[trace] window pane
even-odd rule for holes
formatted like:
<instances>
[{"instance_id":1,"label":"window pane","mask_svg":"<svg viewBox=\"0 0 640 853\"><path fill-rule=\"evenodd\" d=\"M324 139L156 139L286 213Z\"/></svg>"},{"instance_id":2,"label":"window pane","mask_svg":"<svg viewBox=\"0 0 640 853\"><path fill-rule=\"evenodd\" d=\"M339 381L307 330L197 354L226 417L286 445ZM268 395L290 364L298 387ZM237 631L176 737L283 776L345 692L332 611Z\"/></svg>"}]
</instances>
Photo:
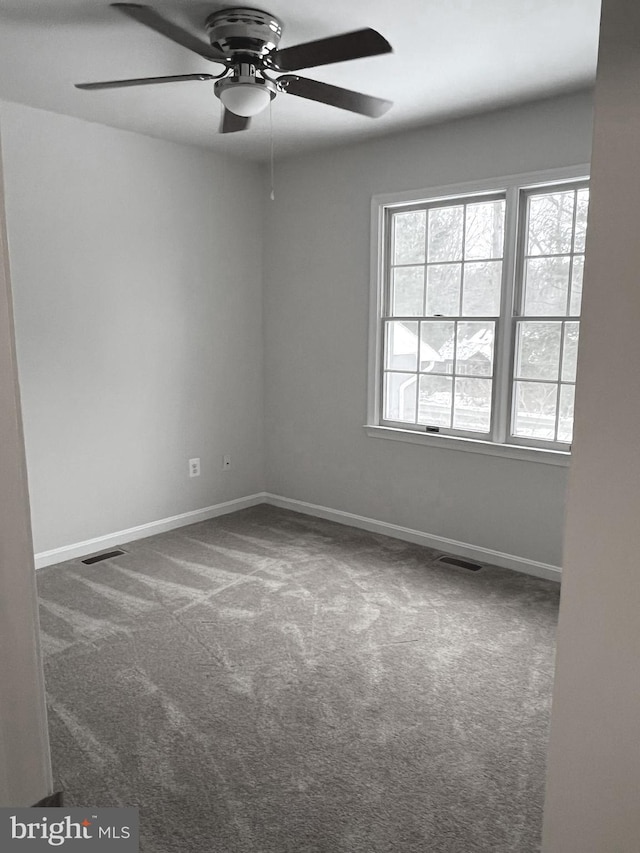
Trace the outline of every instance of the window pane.
<instances>
[{"instance_id":1,"label":"window pane","mask_svg":"<svg viewBox=\"0 0 640 853\"><path fill-rule=\"evenodd\" d=\"M517 332L516 378L558 380L559 374L561 329L562 324L558 322L519 322Z\"/></svg>"},{"instance_id":2,"label":"window pane","mask_svg":"<svg viewBox=\"0 0 640 853\"><path fill-rule=\"evenodd\" d=\"M532 382L516 382L514 390L514 412L513 435L548 440L554 440L557 391L557 385Z\"/></svg>"},{"instance_id":3,"label":"window pane","mask_svg":"<svg viewBox=\"0 0 640 853\"><path fill-rule=\"evenodd\" d=\"M575 389L575 385L562 385L560 389L560 408L558 428L558 440L569 443L572 441L573 431L574 403Z\"/></svg>"},{"instance_id":4,"label":"window pane","mask_svg":"<svg viewBox=\"0 0 640 853\"><path fill-rule=\"evenodd\" d=\"M487 433L490 429L491 417L491 380L486 379L455 378L455 399L453 423L454 429L469 430Z\"/></svg>"},{"instance_id":5,"label":"window pane","mask_svg":"<svg viewBox=\"0 0 640 853\"><path fill-rule=\"evenodd\" d=\"M527 255L549 255L567 253L571 251L572 241L574 197L574 190L535 195L529 198L528 210Z\"/></svg>"},{"instance_id":6,"label":"window pane","mask_svg":"<svg viewBox=\"0 0 640 853\"><path fill-rule=\"evenodd\" d=\"M562 371L562 381L575 382L576 378L576 368L578 347L579 329L579 323L575 322L565 323Z\"/></svg>"},{"instance_id":7,"label":"window pane","mask_svg":"<svg viewBox=\"0 0 640 853\"><path fill-rule=\"evenodd\" d=\"M464 210L463 206L449 206L429 210L428 231L428 262L461 260L462 256L463 230L463 224Z\"/></svg>"},{"instance_id":8,"label":"window pane","mask_svg":"<svg viewBox=\"0 0 640 853\"><path fill-rule=\"evenodd\" d=\"M386 324L386 368L390 369L415 371L417 367L418 343L418 322L390 322Z\"/></svg>"},{"instance_id":9,"label":"window pane","mask_svg":"<svg viewBox=\"0 0 640 853\"><path fill-rule=\"evenodd\" d=\"M505 210L505 200L468 204L466 211L465 252L465 259L479 259L502 258L503 254Z\"/></svg>"},{"instance_id":10,"label":"window pane","mask_svg":"<svg viewBox=\"0 0 640 853\"><path fill-rule=\"evenodd\" d=\"M420 369L427 372L440 373L453 373L454 346L455 323L449 322L432 321L426 322L422 321L421 328Z\"/></svg>"},{"instance_id":11,"label":"window pane","mask_svg":"<svg viewBox=\"0 0 640 853\"><path fill-rule=\"evenodd\" d=\"M452 397L452 379L445 376L420 375L419 405L418 422L422 424L446 427L450 427L451 423Z\"/></svg>"},{"instance_id":12,"label":"window pane","mask_svg":"<svg viewBox=\"0 0 640 853\"><path fill-rule=\"evenodd\" d=\"M589 197L589 190L585 188L577 191L576 227L574 249L577 252L585 252L585 247L586 232Z\"/></svg>"},{"instance_id":13,"label":"window pane","mask_svg":"<svg viewBox=\"0 0 640 853\"><path fill-rule=\"evenodd\" d=\"M464 263L464 278L462 316L498 316L500 312L502 273L502 260L483 263Z\"/></svg>"},{"instance_id":14,"label":"window pane","mask_svg":"<svg viewBox=\"0 0 640 853\"><path fill-rule=\"evenodd\" d=\"M529 316L560 315L565 315L567 310L567 300L569 281L570 258L539 258L527 260L525 270L525 292L524 313Z\"/></svg>"},{"instance_id":15,"label":"window pane","mask_svg":"<svg viewBox=\"0 0 640 853\"><path fill-rule=\"evenodd\" d=\"M392 314L396 316L407 316L422 315L423 311L424 285L424 266L419 266L398 268L393 271L392 282Z\"/></svg>"},{"instance_id":16,"label":"window pane","mask_svg":"<svg viewBox=\"0 0 640 853\"><path fill-rule=\"evenodd\" d=\"M394 246L392 254L395 264L425 263L426 211L411 211L404 213L396 213L393 217L393 240Z\"/></svg>"},{"instance_id":17,"label":"window pane","mask_svg":"<svg viewBox=\"0 0 640 853\"><path fill-rule=\"evenodd\" d=\"M570 315L579 317L581 309L584 265L584 256L575 256L573 260L573 264L571 286L570 309Z\"/></svg>"},{"instance_id":18,"label":"window pane","mask_svg":"<svg viewBox=\"0 0 640 853\"><path fill-rule=\"evenodd\" d=\"M416 405L416 387L417 375L397 373L385 373L384 381L384 419L396 421L402 421L415 423Z\"/></svg>"},{"instance_id":19,"label":"window pane","mask_svg":"<svg viewBox=\"0 0 640 853\"><path fill-rule=\"evenodd\" d=\"M460 294L461 264L427 266L427 295L426 316L458 316L460 311Z\"/></svg>"},{"instance_id":20,"label":"window pane","mask_svg":"<svg viewBox=\"0 0 640 853\"><path fill-rule=\"evenodd\" d=\"M456 363L455 370L456 374L469 375L491 376L493 372L494 330L494 322L459 322L457 332Z\"/></svg>"}]
</instances>

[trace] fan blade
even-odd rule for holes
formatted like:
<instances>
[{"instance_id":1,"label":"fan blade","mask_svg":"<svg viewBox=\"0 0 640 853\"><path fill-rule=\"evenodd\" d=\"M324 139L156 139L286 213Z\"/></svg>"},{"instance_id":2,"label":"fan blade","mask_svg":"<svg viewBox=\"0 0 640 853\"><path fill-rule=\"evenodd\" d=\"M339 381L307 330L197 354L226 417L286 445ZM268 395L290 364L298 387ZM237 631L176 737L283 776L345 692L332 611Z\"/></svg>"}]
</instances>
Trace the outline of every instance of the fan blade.
<instances>
[{"instance_id":1,"label":"fan blade","mask_svg":"<svg viewBox=\"0 0 640 853\"><path fill-rule=\"evenodd\" d=\"M224 107L220 127L220 133L228 133L240 131L247 129L250 123L250 117L239 116Z\"/></svg>"},{"instance_id":2,"label":"fan blade","mask_svg":"<svg viewBox=\"0 0 640 853\"><path fill-rule=\"evenodd\" d=\"M94 90L125 87L138 86L196 80L201 81L216 79L213 75L205 74L187 74L189 75L166 76L143 78L139 78L91 83L75 84L76 88L84 90Z\"/></svg>"},{"instance_id":3,"label":"fan blade","mask_svg":"<svg viewBox=\"0 0 640 853\"><path fill-rule=\"evenodd\" d=\"M300 77L296 75L284 75L277 79L278 84L284 84L284 91L290 94L326 104L374 118L381 116L392 106L393 102L321 82Z\"/></svg>"},{"instance_id":4,"label":"fan blade","mask_svg":"<svg viewBox=\"0 0 640 853\"><path fill-rule=\"evenodd\" d=\"M149 6L129 3L111 3L112 7L180 45L211 61L227 64L227 57L195 36L163 18Z\"/></svg>"},{"instance_id":5,"label":"fan blade","mask_svg":"<svg viewBox=\"0 0 640 853\"><path fill-rule=\"evenodd\" d=\"M291 71L392 52L391 46L381 34L371 28L367 28L337 36L301 44L275 51L269 57L277 69L283 71Z\"/></svg>"}]
</instances>

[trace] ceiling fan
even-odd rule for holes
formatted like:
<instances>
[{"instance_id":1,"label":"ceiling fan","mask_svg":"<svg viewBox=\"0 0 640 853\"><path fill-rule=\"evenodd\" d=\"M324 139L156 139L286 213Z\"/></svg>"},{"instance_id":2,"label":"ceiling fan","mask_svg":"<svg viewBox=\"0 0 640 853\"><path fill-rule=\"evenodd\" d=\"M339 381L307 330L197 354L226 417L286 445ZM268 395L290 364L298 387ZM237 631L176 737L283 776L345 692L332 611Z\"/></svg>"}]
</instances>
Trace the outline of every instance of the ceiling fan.
<instances>
[{"instance_id":1,"label":"ceiling fan","mask_svg":"<svg viewBox=\"0 0 640 853\"><path fill-rule=\"evenodd\" d=\"M245 7L223 9L210 15L205 23L210 44L164 18L149 6L129 3L112 3L113 8L206 59L225 66L220 74L201 73L76 84L79 89L92 90L187 81L202 81L215 80L214 91L223 104L220 132L227 133L248 129L251 116L262 111L279 92L286 93L374 118L380 116L392 106L390 101L287 73L301 69L392 52L391 46L377 31L367 28L278 50L283 28L281 21L269 13Z\"/></svg>"}]
</instances>

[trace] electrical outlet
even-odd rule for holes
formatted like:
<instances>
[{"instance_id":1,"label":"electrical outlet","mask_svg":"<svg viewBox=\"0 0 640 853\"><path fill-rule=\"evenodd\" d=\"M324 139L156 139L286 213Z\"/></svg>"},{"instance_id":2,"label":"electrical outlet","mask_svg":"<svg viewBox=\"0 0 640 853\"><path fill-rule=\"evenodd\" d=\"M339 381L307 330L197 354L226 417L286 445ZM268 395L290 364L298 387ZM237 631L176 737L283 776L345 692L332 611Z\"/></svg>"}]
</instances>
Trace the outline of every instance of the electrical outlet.
<instances>
[{"instance_id":1,"label":"electrical outlet","mask_svg":"<svg viewBox=\"0 0 640 853\"><path fill-rule=\"evenodd\" d=\"M231 468L231 455L227 454L226 453L223 457L222 464L222 468L223 470L227 470Z\"/></svg>"},{"instance_id":2,"label":"electrical outlet","mask_svg":"<svg viewBox=\"0 0 640 853\"><path fill-rule=\"evenodd\" d=\"M200 458L194 458L188 460L189 470L189 476L191 478L200 476Z\"/></svg>"}]
</instances>

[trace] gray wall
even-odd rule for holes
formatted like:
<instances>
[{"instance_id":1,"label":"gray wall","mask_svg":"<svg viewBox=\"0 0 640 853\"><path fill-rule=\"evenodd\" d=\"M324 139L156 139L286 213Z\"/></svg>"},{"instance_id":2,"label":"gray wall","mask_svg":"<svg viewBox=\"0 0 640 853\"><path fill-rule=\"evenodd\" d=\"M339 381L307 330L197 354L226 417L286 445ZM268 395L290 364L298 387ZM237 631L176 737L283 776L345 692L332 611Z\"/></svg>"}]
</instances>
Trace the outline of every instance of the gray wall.
<instances>
[{"instance_id":1,"label":"gray wall","mask_svg":"<svg viewBox=\"0 0 640 853\"><path fill-rule=\"evenodd\" d=\"M17 343L36 551L50 550L263 490L262 259L260 208L261 181L259 167L209 153L9 103L0 104L5 164L6 200L15 307ZM202 459L201 478L188 479L187 460L194 456ZM221 472L223 453L232 454L233 469Z\"/></svg>"},{"instance_id":2,"label":"gray wall","mask_svg":"<svg viewBox=\"0 0 640 853\"><path fill-rule=\"evenodd\" d=\"M564 575L558 634L557 667L553 703L543 850L547 853L634 853L640 850L640 661L640 453L637 446L640 417L640 241L638 235L640 215L640 6L636 0L604 0L596 97L591 201L585 270L583 317L578 368L574 454L568 493Z\"/></svg>"},{"instance_id":3,"label":"gray wall","mask_svg":"<svg viewBox=\"0 0 640 853\"><path fill-rule=\"evenodd\" d=\"M588 162L591 142L591 98L586 93L416 131L379 141L312 154L276 164L276 202L270 202L259 166L8 103L0 104L4 136L9 234L15 294L17 335L36 552L47 551L263 490L544 563L560 565L566 469L539 464L374 439L365 435L371 195ZM201 478L187 478L187 458L202 458ZM220 471L222 453L233 454L232 471ZM262 438L269 467L264 476Z\"/></svg>"},{"instance_id":4,"label":"gray wall","mask_svg":"<svg viewBox=\"0 0 640 853\"><path fill-rule=\"evenodd\" d=\"M14 339L11 292L5 226L2 166L0 157L0 559L0 807L30 806L53 792L47 729L44 689L38 631L38 617L26 469Z\"/></svg>"},{"instance_id":5,"label":"gray wall","mask_svg":"<svg viewBox=\"0 0 640 853\"><path fill-rule=\"evenodd\" d=\"M460 121L370 143L301 157L276 166L276 202L266 202L265 289L267 487L271 492L546 563L560 565L566 469L541 464L387 441L366 436L367 353L371 195L586 163L590 160L592 111L591 96L584 94Z\"/></svg>"}]
</instances>

